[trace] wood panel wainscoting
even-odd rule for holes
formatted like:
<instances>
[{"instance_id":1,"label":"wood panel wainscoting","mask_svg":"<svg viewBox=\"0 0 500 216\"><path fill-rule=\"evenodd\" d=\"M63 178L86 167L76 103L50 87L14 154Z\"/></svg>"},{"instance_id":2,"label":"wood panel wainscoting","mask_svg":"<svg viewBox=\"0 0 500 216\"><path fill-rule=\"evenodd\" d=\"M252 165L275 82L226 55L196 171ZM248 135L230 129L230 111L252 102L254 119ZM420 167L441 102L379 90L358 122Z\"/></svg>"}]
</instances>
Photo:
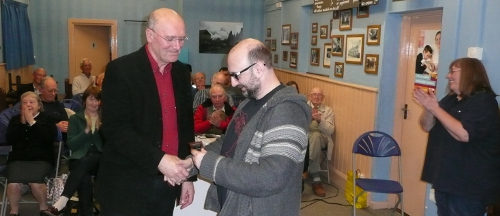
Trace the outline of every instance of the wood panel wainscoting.
<instances>
[{"instance_id":1,"label":"wood panel wainscoting","mask_svg":"<svg viewBox=\"0 0 500 216\"><path fill-rule=\"evenodd\" d=\"M274 70L280 81L284 84L292 80L298 84L300 93L307 97L310 91L314 87L320 87L324 92L325 96L324 103L332 108L334 112L335 122L335 131L333 137L335 145L331 161L329 161L330 177L335 185L345 190L346 176L347 171L351 169L352 165L352 146L355 140L363 133L375 129L375 124L378 90L379 89L332 80L327 77L296 72L275 68ZM359 156L357 166L366 178L371 176L371 160L367 157Z\"/></svg>"}]
</instances>

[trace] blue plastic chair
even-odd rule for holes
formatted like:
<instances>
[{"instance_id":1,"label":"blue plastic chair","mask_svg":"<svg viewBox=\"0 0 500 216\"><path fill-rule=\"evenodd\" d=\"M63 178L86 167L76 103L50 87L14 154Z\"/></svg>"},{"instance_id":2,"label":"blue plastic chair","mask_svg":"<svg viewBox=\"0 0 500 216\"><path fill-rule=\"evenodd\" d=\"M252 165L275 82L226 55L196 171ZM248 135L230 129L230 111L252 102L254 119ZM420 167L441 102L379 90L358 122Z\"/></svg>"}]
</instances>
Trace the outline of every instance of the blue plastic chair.
<instances>
[{"instance_id":1,"label":"blue plastic chair","mask_svg":"<svg viewBox=\"0 0 500 216\"><path fill-rule=\"evenodd\" d=\"M63 107L73 110L75 112L77 112L81 110L82 108L82 104L76 100L70 99L64 99L60 102L65 106Z\"/></svg>"},{"instance_id":2,"label":"blue plastic chair","mask_svg":"<svg viewBox=\"0 0 500 216\"><path fill-rule=\"evenodd\" d=\"M397 157L398 161L398 180L382 179L356 178L356 175L353 175L353 184L364 190L358 196L354 196L354 204L355 204L359 196L361 196L366 191L370 192L392 194L397 194L398 200L390 215L394 213L399 204L401 204L401 214L404 215L403 198L402 176L401 151L397 142L389 135L383 132L377 131L370 131L361 135L354 143L352 153L352 170L357 170L356 165L356 155L359 154L371 157ZM356 215L356 210L355 205L353 205L353 215ZM357 194L355 192L355 187L353 187L353 194Z\"/></svg>"},{"instance_id":3,"label":"blue plastic chair","mask_svg":"<svg viewBox=\"0 0 500 216\"><path fill-rule=\"evenodd\" d=\"M81 93L74 95L72 98L72 99L77 101L81 104L83 104L82 97L83 97L83 93Z\"/></svg>"}]
</instances>

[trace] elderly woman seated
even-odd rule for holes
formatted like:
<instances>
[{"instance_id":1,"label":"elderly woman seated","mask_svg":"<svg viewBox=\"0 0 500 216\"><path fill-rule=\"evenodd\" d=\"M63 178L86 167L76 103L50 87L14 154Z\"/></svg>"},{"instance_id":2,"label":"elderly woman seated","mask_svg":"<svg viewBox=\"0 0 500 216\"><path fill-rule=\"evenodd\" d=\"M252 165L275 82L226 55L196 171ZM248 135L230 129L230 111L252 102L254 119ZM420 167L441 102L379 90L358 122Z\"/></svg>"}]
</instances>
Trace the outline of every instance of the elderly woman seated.
<instances>
[{"instance_id":1,"label":"elderly woman seated","mask_svg":"<svg viewBox=\"0 0 500 216\"><path fill-rule=\"evenodd\" d=\"M210 98L200 105L197 108L194 115L195 133L202 134L200 133L213 134L224 134L227 127L234 113L235 108L230 106L228 102L226 102L226 93L224 89L221 85L217 84L210 87Z\"/></svg>"},{"instance_id":2,"label":"elderly woman seated","mask_svg":"<svg viewBox=\"0 0 500 216\"><path fill-rule=\"evenodd\" d=\"M10 216L18 216L22 184L29 184L34 197L39 202L40 215L44 215L47 210L47 189L43 179L51 172L55 161L55 157L53 145L57 134L56 123L43 112L43 106L39 97L33 92L29 91L21 95L21 108L20 115L14 116L10 121L7 130L6 137L7 141L12 147L7 163L7 177L8 181L7 190L7 196L10 206Z\"/></svg>"}]
</instances>

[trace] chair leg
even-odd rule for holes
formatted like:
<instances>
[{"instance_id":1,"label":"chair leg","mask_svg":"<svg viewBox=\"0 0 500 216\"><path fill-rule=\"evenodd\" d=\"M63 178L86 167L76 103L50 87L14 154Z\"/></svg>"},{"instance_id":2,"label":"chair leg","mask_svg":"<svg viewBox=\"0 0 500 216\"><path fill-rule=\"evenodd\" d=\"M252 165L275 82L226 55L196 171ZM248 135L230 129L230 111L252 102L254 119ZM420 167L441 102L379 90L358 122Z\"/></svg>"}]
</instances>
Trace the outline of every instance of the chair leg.
<instances>
[{"instance_id":1,"label":"chair leg","mask_svg":"<svg viewBox=\"0 0 500 216\"><path fill-rule=\"evenodd\" d=\"M395 205L392 211L391 212L391 216L393 216L394 213L399 205L400 203L401 205L401 215L404 216L404 210L402 201L402 197L401 194L397 194L398 198L398 202Z\"/></svg>"},{"instance_id":2,"label":"chair leg","mask_svg":"<svg viewBox=\"0 0 500 216\"><path fill-rule=\"evenodd\" d=\"M2 206L0 211L0 215L2 216L5 216L6 214L6 213L8 202L6 195L7 189L8 181L9 180L5 179L5 183L3 195Z\"/></svg>"}]
</instances>

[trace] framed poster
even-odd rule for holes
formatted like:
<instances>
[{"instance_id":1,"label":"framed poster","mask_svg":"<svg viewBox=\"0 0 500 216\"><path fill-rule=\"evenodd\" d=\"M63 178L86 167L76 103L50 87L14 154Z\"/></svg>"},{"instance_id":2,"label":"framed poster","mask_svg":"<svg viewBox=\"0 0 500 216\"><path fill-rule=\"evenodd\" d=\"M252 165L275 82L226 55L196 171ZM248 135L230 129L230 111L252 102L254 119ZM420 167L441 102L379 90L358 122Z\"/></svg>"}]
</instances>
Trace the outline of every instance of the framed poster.
<instances>
[{"instance_id":1,"label":"framed poster","mask_svg":"<svg viewBox=\"0 0 500 216\"><path fill-rule=\"evenodd\" d=\"M266 35L267 37L271 37L271 28L267 28Z\"/></svg>"},{"instance_id":2,"label":"framed poster","mask_svg":"<svg viewBox=\"0 0 500 216\"><path fill-rule=\"evenodd\" d=\"M291 32L290 47L292 49L298 49L298 37L299 33L297 32L293 32L292 34Z\"/></svg>"},{"instance_id":3,"label":"framed poster","mask_svg":"<svg viewBox=\"0 0 500 216\"><path fill-rule=\"evenodd\" d=\"M336 77L343 78L344 72L344 63L339 62L335 62L334 75Z\"/></svg>"},{"instance_id":4,"label":"framed poster","mask_svg":"<svg viewBox=\"0 0 500 216\"><path fill-rule=\"evenodd\" d=\"M292 68L297 68L298 56L297 52L290 52L290 62L289 67Z\"/></svg>"},{"instance_id":5,"label":"framed poster","mask_svg":"<svg viewBox=\"0 0 500 216\"><path fill-rule=\"evenodd\" d=\"M278 57L279 59L278 54L274 54L273 62L276 63L278 63Z\"/></svg>"},{"instance_id":6,"label":"framed poster","mask_svg":"<svg viewBox=\"0 0 500 216\"><path fill-rule=\"evenodd\" d=\"M325 39L328 38L328 25L322 25L320 28L320 37L321 39Z\"/></svg>"},{"instance_id":7,"label":"framed poster","mask_svg":"<svg viewBox=\"0 0 500 216\"><path fill-rule=\"evenodd\" d=\"M318 29L318 23L312 23L312 33L317 33Z\"/></svg>"},{"instance_id":8,"label":"framed poster","mask_svg":"<svg viewBox=\"0 0 500 216\"><path fill-rule=\"evenodd\" d=\"M364 18L369 17L369 6L362 6L360 5L357 10L357 16L355 17L360 18Z\"/></svg>"},{"instance_id":9,"label":"framed poster","mask_svg":"<svg viewBox=\"0 0 500 216\"><path fill-rule=\"evenodd\" d=\"M356 64L362 64L363 60L364 38L364 34L355 34L351 35L347 35L346 38L346 48L345 63Z\"/></svg>"},{"instance_id":10,"label":"framed poster","mask_svg":"<svg viewBox=\"0 0 500 216\"><path fill-rule=\"evenodd\" d=\"M311 39L311 45L317 45L317 36L315 35L313 35Z\"/></svg>"},{"instance_id":11,"label":"framed poster","mask_svg":"<svg viewBox=\"0 0 500 216\"><path fill-rule=\"evenodd\" d=\"M330 63L332 46L331 43L326 43L324 44L323 67L328 68L330 68Z\"/></svg>"},{"instance_id":12,"label":"framed poster","mask_svg":"<svg viewBox=\"0 0 500 216\"><path fill-rule=\"evenodd\" d=\"M344 10L340 11L339 28L340 31L349 30L353 29L352 28L352 9L346 9L348 10Z\"/></svg>"},{"instance_id":13,"label":"framed poster","mask_svg":"<svg viewBox=\"0 0 500 216\"><path fill-rule=\"evenodd\" d=\"M378 74L379 56L378 54L366 54L364 71L366 72L364 73L374 74Z\"/></svg>"},{"instance_id":14,"label":"framed poster","mask_svg":"<svg viewBox=\"0 0 500 216\"><path fill-rule=\"evenodd\" d=\"M314 66L318 66L319 64L320 52L320 48L311 48L310 64Z\"/></svg>"},{"instance_id":15,"label":"framed poster","mask_svg":"<svg viewBox=\"0 0 500 216\"><path fill-rule=\"evenodd\" d=\"M284 45L289 45L290 43L291 26L290 24L285 24L287 25L282 25L282 39L281 44Z\"/></svg>"},{"instance_id":16,"label":"framed poster","mask_svg":"<svg viewBox=\"0 0 500 216\"><path fill-rule=\"evenodd\" d=\"M287 61L288 59L288 51L283 51L282 58L283 61Z\"/></svg>"},{"instance_id":17,"label":"framed poster","mask_svg":"<svg viewBox=\"0 0 500 216\"><path fill-rule=\"evenodd\" d=\"M367 26L367 33L366 44L369 45L379 45L380 43L380 37L381 29L381 25L371 25Z\"/></svg>"},{"instance_id":18,"label":"framed poster","mask_svg":"<svg viewBox=\"0 0 500 216\"><path fill-rule=\"evenodd\" d=\"M271 49L272 51L276 51L276 48L277 44L275 43L277 43L276 39L272 39L271 42Z\"/></svg>"},{"instance_id":19,"label":"framed poster","mask_svg":"<svg viewBox=\"0 0 500 216\"><path fill-rule=\"evenodd\" d=\"M344 39L344 35L332 35L332 50L331 54L334 56L343 56Z\"/></svg>"}]
</instances>

